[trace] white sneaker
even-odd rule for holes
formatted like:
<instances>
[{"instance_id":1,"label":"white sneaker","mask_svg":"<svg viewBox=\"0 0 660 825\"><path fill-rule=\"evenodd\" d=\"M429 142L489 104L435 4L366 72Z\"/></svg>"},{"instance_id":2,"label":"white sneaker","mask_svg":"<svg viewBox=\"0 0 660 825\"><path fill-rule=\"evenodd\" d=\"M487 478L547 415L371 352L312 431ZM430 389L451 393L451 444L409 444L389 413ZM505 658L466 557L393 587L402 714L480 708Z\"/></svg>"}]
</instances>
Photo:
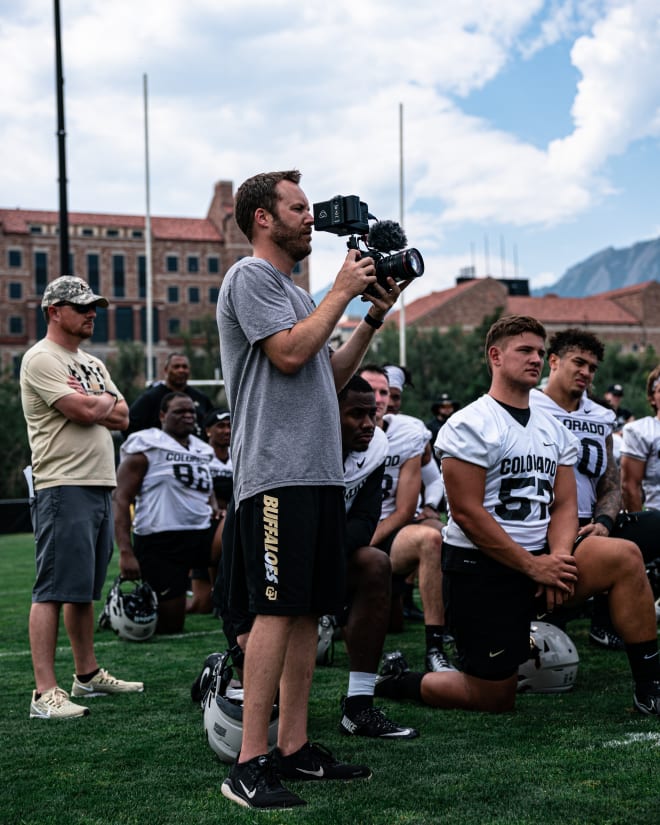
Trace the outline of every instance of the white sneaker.
<instances>
[{"instance_id":1,"label":"white sneaker","mask_svg":"<svg viewBox=\"0 0 660 825\"><path fill-rule=\"evenodd\" d=\"M98 673L88 682L84 683L80 681L75 674L71 694L74 697L89 697L138 692L144 691L144 684L141 682L131 682L118 679L111 675L104 669L100 669Z\"/></svg>"},{"instance_id":2,"label":"white sneaker","mask_svg":"<svg viewBox=\"0 0 660 825\"><path fill-rule=\"evenodd\" d=\"M88 708L69 701L69 696L66 691L57 686L43 693L37 699L37 690L33 691L30 709L30 718L42 718L46 719L55 718L75 718L85 716L89 714Z\"/></svg>"}]
</instances>

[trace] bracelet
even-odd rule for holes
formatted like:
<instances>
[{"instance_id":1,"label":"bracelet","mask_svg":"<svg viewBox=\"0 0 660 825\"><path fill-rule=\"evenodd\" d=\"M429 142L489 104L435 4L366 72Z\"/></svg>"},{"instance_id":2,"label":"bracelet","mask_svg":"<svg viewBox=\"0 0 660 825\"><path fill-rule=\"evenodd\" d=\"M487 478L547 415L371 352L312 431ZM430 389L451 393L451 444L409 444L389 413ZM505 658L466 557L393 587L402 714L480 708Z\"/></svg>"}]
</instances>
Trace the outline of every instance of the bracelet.
<instances>
[{"instance_id":1,"label":"bracelet","mask_svg":"<svg viewBox=\"0 0 660 825\"><path fill-rule=\"evenodd\" d=\"M383 324L383 320L378 320L374 318L368 313L362 318L367 324L375 330L377 330L381 328Z\"/></svg>"},{"instance_id":2,"label":"bracelet","mask_svg":"<svg viewBox=\"0 0 660 825\"><path fill-rule=\"evenodd\" d=\"M119 400L119 398L118 394L108 389L105 389L104 392L111 395L114 399L114 406L115 404L115 407Z\"/></svg>"},{"instance_id":3,"label":"bracelet","mask_svg":"<svg viewBox=\"0 0 660 825\"><path fill-rule=\"evenodd\" d=\"M612 518L605 514L601 514L594 519L595 524L599 523L606 527L606 528L611 535L614 528L615 524Z\"/></svg>"}]
</instances>

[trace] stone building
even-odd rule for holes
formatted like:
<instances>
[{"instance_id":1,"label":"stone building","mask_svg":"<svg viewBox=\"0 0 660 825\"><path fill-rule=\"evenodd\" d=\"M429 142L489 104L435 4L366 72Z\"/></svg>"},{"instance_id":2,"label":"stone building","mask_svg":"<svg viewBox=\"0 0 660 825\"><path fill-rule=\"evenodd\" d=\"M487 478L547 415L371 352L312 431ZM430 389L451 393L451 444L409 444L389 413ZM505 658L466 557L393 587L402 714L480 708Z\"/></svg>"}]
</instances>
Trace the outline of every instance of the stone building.
<instances>
[{"instance_id":1,"label":"stone building","mask_svg":"<svg viewBox=\"0 0 660 825\"><path fill-rule=\"evenodd\" d=\"M152 281L155 375L160 376L167 354L181 347L184 333L201 345L202 322L214 317L218 291L224 274L235 261L251 253L251 247L233 219L233 182L220 181L215 186L206 218L151 217L152 253ZM146 342L146 257L144 216L70 212L68 216L70 241L70 274L78 275L90 283L93 290L107 297L111 305L106 309L98 309L94 336L87 348L103 359L116 353L118 341ZM59 276L59 214L55 211L0 208L0 367L17 376L22 353L46 332L39 300L47 283ZM306 261L299 265L296 281L307 290L309 285L309 269Z\"/></svg>"},{"instance_id":2,"label":"stone building","mask_svg":"<svg viewBox=\"0 0 660 825\"><path fill-rule=\"evenodd\" d=\"M444 333L457 326L468 332L479 325L486 316L498 310L502 313L531 315L542 322L549 335L558 330L573 326L588 328L606 342L619 342L625 352L635 352L650 345L660 353L660 282L652 280L635 285L582 298L566 298L551 294L541 297L513 294L506 284L492 277L463 280L454 287L427 295L406 305L406 326L424 330L437 329ZM399 325L399 312L393 312L387 322Z\"/></svg>"}]
</instances>

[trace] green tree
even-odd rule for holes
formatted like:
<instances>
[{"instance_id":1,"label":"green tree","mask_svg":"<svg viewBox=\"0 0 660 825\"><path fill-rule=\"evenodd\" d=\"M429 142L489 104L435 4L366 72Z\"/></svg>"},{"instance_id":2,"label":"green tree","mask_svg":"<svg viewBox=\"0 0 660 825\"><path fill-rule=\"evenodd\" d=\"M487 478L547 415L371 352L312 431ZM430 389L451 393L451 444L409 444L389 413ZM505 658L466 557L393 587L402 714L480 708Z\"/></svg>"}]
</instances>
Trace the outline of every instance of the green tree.
<instances>
[{"instance_id":1,"label":"green tree","mask_svg":"<svg viewBox=\"0 0 660 825\"><path fill-rule=\"evenodd\" d=\"M19 382L7 372L0 376L0 406L3 416L3 426L0 430L0 498L27 498L27 489L22 470L31 460L26 424L22 411Z\"/></svg>"},{"instance_id":2,"label":"green tree","mask_svg":"<svg viewBox=\"0 0 660 825\"><path fill-rule=\"evenodd\" d=\"M421 331L413 327L406 330L407 367L411 373L414 386L404 391L403 411L428 421L432 403L445 391L462 405L469 403L488 390L490 379L485 362L484 343L488 329L502 314L502 308L485 317L479 326L467 333L455 326L443 334L437 330ZM637 417L648 415L650 411L645 391L647 374L660 362L658 355L652 347L637 353L623 353L621 344L608 343L605 348L605 357L597 372L594 384L594 396L601 396L610 384L622 383L625 393L623 405ZM373 341L364 361L381 364L399 364L399 330L388 325ZM548 373L547 364L544 373Z\"/></svg>"},{"instance_id":3,"label":"green tree","mask_svg":"<svg viewBox=\"0 0 660 825\"><path fill-rule=\"evenodd\" d=\"M495 314L485 318L479 326L469 333L455 327L442 334L437 329L422 332L413 327L406 330L407 367L411 374L414 387L405 389L404 402L404 411L425 420L430 419L432 403L445 391L463 405L473 400L487 390L490 380L485 364L483 346L487 330L499 315ZM388 326L374 341L364 361L382 364L397 364L399 360L399 330Z\"/></svg>"},{"instance_id":4,"label":"green tree","mask_svg":"<svg viewBox=\"0 0 660 825\"><path fill-rule=\"evenodd\" d=\"M107 366L114 382L124 396L129 406L144 389L145 348L140 342L127 342L121 341L118 345L117 355L107 359Z\"/></svg>"}]
</instances>

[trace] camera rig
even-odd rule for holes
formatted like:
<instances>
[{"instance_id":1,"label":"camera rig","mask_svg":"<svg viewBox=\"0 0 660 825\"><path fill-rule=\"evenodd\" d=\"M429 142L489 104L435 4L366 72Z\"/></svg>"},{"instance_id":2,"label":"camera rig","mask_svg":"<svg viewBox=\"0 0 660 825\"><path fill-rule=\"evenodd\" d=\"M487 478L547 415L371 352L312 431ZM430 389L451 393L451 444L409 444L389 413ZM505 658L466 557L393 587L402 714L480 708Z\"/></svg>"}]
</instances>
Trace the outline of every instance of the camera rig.
<instances>
[{"instance_id":1,"label":"camera rig","mask_svg":"<svg viewBox=\"0 0 660 825\"><path fill-rule=\"evenodd\" d=\"M376 280L382 288L388 289L387 279L391 277L396 282L405 281L420 277L424 272L424 261L418 250L414 248L405 249L407 238L399 224L391 220L379 221L369 212L367 204L354 195L348 196L337 195L328 201L313 204L314 226L317 231L324 231L341 236L351 235L347 243L347 248L359 250L361 256L373 258L376 268ZM376 221L373 226L368 225L370 219ZM360 246L360 240L365 247Z\"/></svg>"}]
</instances>

